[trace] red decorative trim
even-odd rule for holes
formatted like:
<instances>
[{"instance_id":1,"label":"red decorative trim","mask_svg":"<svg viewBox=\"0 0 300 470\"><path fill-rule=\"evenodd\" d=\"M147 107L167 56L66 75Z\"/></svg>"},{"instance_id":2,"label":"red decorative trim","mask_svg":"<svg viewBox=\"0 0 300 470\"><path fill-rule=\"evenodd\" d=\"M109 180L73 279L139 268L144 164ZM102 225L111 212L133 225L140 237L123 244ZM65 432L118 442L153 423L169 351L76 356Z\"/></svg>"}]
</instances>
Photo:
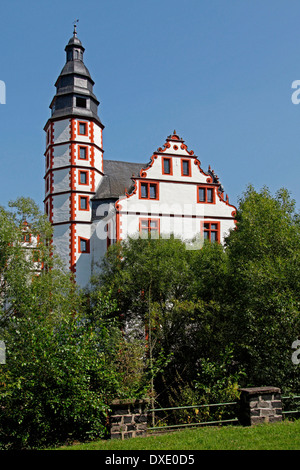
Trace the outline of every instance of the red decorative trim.
<instances>
[{"instance_id":1,"label":"red decorative trim","mask_svg":"<svg viewBox=\"0 0 300 470\"><path fill-rule=\"evenodd\" d=\"M51 147L50 150L50 172L51 170L50 177L50 194L53 194L54 190L54 176L53 171L51 171L54 165L54 149L52 145L54 142L54 126L53 122L51 122L50 127L50 143ZM50 223L53 223L53 199L54 198L50 197L49 204L49 219Z\"/></svg>"},{"instance_id":2,"label":"red decorative trim","mask_svg":"<svg viewBox=\"0 0 300 470\"><path fill-rule=\"evenodd\" d=\"M75 119L71 119L70 122L70 140L73 141L76 139L76 129L77 131L76 121Z\"/></svg>"},{"instance_id":3,"label":"red decorative trim","mask_svg":"<svg viewBox=\"0 0 300 470\"><path fill-rule=\"evenodd\" d=\"M70 252L70 268L71 272L75 274L76 272L76 225L73 223L71 223L70 230L70 246L69 244Z\"/></svg>"},{"instance_id":4,"label":"red decorative trim","mask_svg":"<svg viewBox=\"0 0 300 470\"><path fill-rule=\"evenodd\" d=\"M116 237L117 241L120 241L121 240L120 235L120 213L118 209L117 209L116 214ZM117 204L116 203L116 208L117 208ZM118 207L120 207L119 205Z\"/></svg>"},{"instance_id":5,"label":"red decorative trim","mask_svg":"<svg viewBox=\"0 0 300 470\"><path fill-rule=\"evenodd\" d=\"M182 143L180 147L181 149L186 151L190 156L193 156L194 155L194 151L193 150L189 151L188 150L187 145Z\"/></svg>"},{"instance_id":6,"label":"red decorative trim","mask_svg":"<svg viewBox=\"0 0 300 470\"><path fill-rule=\"evenodd\" d=\"M154 160L155 160L159 157L157 156L159 155L153 154L150 159L150 162L146 168L142 168L140 171L140 175L138 176L145 178L147 175L146 170L148 170L153 166Z\"/></svg>"},{"instance_id":7,"label":"red decorative trim","mask_svg":"<svg viewBox=\"0 0 300 470\"><path fill-rule=\"evenodd\" d=\"M93 147L92 146L90 153L90 164L93 169L95 165L95 151ZM91 171L91 191L95 192L95 172L93 171Z\"/></svg>"},{"instance_id":8,"label":"red decorative trim","mask_svg":"<svg viewBox=\"0 0 300 470\"><path fill-rule=\"evenodd\" d=\"M70 190L71 192L69 202L70 209L70 241L69 245L70 253L70 269L72 273L76 274L76 225L73 223L71 221L75 220L76 216L76 200L75 195L73 192L76 187L76 167L72 166L70 170ZM76 154L76 145L71 143L70 148L70 164L73 165L75 164ZM75 120L71 120L71 135L75 130Z\"/></svg>"},{"instance_id":9,"label":"red decorative trim","mask_svg":"<svg viewBox=\"0 0 300 470\"><path fill-rule=\"evenodd\" d=\"M157 152L162 153L164 152L171 147L171 144L169 142L167 142L164 144L163 145L164 148L160 147L157 149Z\"/></svg>"},{"instance_id":10,"label":"red decorative trim","mask_svg":"<svg viewBox=\"0 0 300 470\"><path fill-rule=\"evenodd\" d=\"M89 130L90 142L93 143L94 143L94 123L90 121L89 124Z\"/></svg>"}]
</instances>

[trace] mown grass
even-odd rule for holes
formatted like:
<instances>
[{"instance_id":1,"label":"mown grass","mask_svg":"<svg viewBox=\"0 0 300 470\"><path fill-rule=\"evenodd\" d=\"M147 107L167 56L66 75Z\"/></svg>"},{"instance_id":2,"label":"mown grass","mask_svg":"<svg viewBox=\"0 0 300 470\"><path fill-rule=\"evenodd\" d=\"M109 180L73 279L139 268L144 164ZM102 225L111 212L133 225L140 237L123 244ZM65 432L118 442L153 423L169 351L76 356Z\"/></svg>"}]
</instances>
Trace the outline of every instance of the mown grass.
<instances>
[{"instance_id":1,"label":"mown grass","mask_svg":"<svg viewBox=\"0 0 300 470\"><path fill-rule=\"evenodd\" d=\"M300 450L300 420L292 421L285 420L280 423L269 423L258 425L251 427L233 426L215 427L203 427L195 429L190 429L163 434L151 435L144 437L122 440L102 440L81 444L71 446L61 447L55 450L99 450L107 451L138 450L250 450Z\"/></svg>"}]
</instances>

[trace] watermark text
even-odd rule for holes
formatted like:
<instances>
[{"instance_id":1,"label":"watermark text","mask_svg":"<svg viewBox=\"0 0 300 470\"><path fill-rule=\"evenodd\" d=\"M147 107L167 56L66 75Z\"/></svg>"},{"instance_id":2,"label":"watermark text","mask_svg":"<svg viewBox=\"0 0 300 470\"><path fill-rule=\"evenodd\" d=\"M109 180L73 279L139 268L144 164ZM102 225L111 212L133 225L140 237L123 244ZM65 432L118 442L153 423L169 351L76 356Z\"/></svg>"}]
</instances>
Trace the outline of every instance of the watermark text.
<instances>
[{"instance_id":1,"label":"watermark text","mask_svg":"<svg viewBox=\"0 0 300 470\"><path fill-rule=\"evenodd\" d=\"M6 104L6 85L4 81L0 80L0 104Z\"/></svg>"}]
</instances>

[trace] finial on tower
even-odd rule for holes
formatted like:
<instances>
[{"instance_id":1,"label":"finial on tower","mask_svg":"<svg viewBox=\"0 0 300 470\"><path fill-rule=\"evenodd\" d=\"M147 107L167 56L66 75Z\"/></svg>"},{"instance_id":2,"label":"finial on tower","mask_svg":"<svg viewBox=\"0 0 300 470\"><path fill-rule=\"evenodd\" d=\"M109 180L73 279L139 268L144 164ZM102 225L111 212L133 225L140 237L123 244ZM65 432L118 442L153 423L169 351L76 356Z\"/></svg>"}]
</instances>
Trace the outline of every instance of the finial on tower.
<instances>
[{"instance_id":1,"label":"finial on tower","mask_svg":"<svg viewBox=\"0 0 300 470\"><path fill-rule=\"evenodd\" d=\"M79 21L79 19L78 19L73 22L74 26L73 35L75 37L77 37L77 31L76 27L77 29L77 24Z\"/></svg>"}]
</instances>

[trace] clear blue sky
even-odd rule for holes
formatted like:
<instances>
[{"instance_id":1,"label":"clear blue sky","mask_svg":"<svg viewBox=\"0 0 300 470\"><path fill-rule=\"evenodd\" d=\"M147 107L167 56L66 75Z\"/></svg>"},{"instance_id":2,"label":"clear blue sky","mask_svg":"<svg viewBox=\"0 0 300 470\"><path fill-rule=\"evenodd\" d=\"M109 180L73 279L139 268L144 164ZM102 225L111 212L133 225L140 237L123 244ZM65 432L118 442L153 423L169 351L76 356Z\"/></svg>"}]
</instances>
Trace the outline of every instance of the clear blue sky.
<instances>
[{"instance_id":1,"label":"clear blue sky","mask_svg":"<svg viewBox=\"0 0 300 470\"><path fill-rule=\"evenodd\" d=\"M72 34L74 20L79 18L78 35L85 48L85 62L95 82L94 90L100 102L99 114L104 126L104 146L106 159L147 162L154 151L165 142L165 138L175 129L199 158L205 171L210 164L221 179L231 203L235 204L249 182L259 189L265 184L273 192L282 187L289 189L300 210L300 106L292 103L292 82L300 79L300 0L105 0L2 0L0 7L0 30L1 48L0 79L6 82L6 105L0 105L0 150L1 160L0 183L0 204L6 206L8 201L20 196L31 196L41 207L44 195L44 160L45 140L43 128L50 114L49 104L55 92L54 83L65 62L64 48Z\"/></svg>"}]
</instances>

